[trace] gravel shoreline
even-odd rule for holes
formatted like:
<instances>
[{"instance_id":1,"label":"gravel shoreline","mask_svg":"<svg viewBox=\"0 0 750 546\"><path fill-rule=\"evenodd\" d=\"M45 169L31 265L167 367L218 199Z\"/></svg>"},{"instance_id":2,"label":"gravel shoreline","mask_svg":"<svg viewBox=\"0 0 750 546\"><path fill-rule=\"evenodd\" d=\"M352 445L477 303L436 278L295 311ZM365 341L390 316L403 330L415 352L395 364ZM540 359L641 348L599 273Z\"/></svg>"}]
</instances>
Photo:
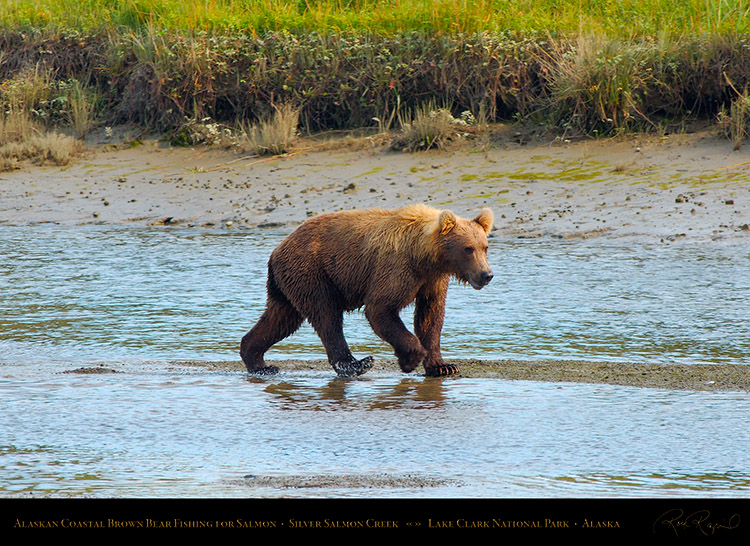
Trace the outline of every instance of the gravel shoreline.
<instances>
[{"instance_id":1,"label":"gravel shoreline","mask_svg":"<svg viewBox=\"0 0 750 546\"><path fill-rule=\"evenodd\" d=\"M655 364L572 361L546 361L490 360L448 359L447 361L460 366L461 375L447 378L427 379L440 381L461 378L483 378L568 383L605 384L645 388L659 388L677 390L712 391L750 391L750 367L744 365L718 364L665 365ZM305 371L318 372L330 372L331 378L336 378L326 360L273 360L280 369L280 374ZM173 363L185 366L197 366L226 371L244 371L244 365L240 362L225 361L221 362L186 361ZM395 359L378 359L374 364L373 368L365 377L384 373L400 374ZM420 372L402 377L422 377Z\"/></svg>"}]
</instances>

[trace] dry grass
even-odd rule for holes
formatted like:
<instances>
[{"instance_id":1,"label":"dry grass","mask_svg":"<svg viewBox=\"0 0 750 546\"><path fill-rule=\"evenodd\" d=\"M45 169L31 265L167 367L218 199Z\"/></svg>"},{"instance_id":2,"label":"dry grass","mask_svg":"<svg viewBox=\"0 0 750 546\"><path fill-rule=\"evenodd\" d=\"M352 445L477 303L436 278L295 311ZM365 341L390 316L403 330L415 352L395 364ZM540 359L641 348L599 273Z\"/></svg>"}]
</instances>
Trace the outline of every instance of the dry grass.
<instances>
[{"instance_id":1,"label":"dry grass","mask_svg":"<svg viewBox=\"0 0 750 546\"><path fill-rule=\"evenodd\" d=\"M11 113L0 116L0 171L6 171L18 168L23 161L31 161L37 164L51 164L61 166L67 165L76 157L83 153L84 147L80 141L72 137L54 132L46 132L40 124L33 121L27 113Z\"/></svg>"},{"instance_id":2,"label":"dry grass","mask_svg":"<svg viewBox=\"0 0 750 546\"><path fill-rule=\"evenodd\" d=\"M50 164L58 166L64 166L69 164L84 152L84 146L79 140L69 136L53 132L22 142L13 142L0 146L0 171L7 171L17 169L25 160L41 165Z\"/></svg>"},{"instance_id":3,"label":"dry grass","mask_svg":"<svg viewBox=\"0 0 750 546\"><path fill-rule=\"evenodd\" d=\"M42 164L50 164L61 166L70 164L74 158L82 154L84 150L83 144L78 140L70 136L61 134L56 132L50 132L45 134L31 139L28 143L28 147L32 150L33 154L32 159L36 162Z\"/></svg>"},{"instance_id":4,"label":"dry grass","mask_svg":"<svg viewBox=\"0 0 750 546\"><path fill-rule=\"evenodd\" d=\"M243 128L245 142L240 147L248 148L259 155L281 155L289 151L297 135L297 130L299 122L299 109L289 104L285 104L275 107L275 112L269 117L261 120L257 123Z\"/></svg>"},{"instance_id":5,"label":"dry grass","mask_svg":"<svg viewBox=\"0 0 750 546\"><path fill-rule=\"evenodd\" d=\"M83 152L84 145L74 138L54 131L49 127L63 124L67 121L81 137L92 127L94 107L89 95L77 81L67 82L64 86L54 80L53 71L42 63L37 63L21 71L5 81L0 89L0 106L2 110L0 117L0 171L6 171L18 168L25 160L40 164L66 165Z\"/></svg>"},{"instance_id":6,"label":"dry grass","mask_svg":"<svg viewBox=\"0 0 750 546\"><path fill-rule=\"evenodd\" d=\"M11 110L6 114L0 116L0 146L4 146L8 144L27 141L31 138L40 135L42 130L38 123L35 123L27 113Z\"/></svg>"}]
</instances>

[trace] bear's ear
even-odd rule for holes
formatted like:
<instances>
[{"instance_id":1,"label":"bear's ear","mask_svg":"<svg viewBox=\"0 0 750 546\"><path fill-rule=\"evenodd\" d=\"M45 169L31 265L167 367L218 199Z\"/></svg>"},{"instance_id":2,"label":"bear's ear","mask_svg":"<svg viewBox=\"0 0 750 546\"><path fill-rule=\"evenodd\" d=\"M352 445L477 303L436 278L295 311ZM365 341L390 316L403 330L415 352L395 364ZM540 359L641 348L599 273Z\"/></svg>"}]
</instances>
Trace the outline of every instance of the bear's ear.
<instances>
[{"instance_id":1,"label":"bear's ear","mask_svg":"<svg viewBox=\"0 0 750 546\"><path fill-rule=\"evenodd\" d=\"M441 235L448 234L455 226L457 222L457 218L453 212L448 210L445 210L440 213L438 220L438 230Z\"/></svg>"},{"instance_id":2,"label":"bear's ear","mask_svg":"<svg viewBox=\"0 0 750 546\"><path fill-rule=\"evenodd\" d=\"M478 216L473 220L476 222L483 228L486 234L489 234L492 229L494 220L494 215L492 211L488 208L482 208Z\"/></svg>"}]
</instances>

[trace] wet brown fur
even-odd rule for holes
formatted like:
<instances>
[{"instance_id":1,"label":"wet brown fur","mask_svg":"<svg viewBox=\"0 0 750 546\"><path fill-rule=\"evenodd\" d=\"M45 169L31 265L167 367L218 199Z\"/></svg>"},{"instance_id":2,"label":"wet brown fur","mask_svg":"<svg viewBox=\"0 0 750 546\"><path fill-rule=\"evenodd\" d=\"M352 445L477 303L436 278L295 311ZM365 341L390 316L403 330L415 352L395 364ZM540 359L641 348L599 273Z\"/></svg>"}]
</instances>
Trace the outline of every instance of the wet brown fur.
<instances>
[{"instance_id":1,"label":"wet brown fur","mask_svg":"<svg viewBox=\"0 0 750 546\"><path fill-rule=\"evenodd\" d=\"M307 319L321 338L331 365L342 376L362 374L371 366L371 357L359 360L352 356L343 334L343 313L362 307L375 333L393 346L402 370L410 373L422 362L427 375L447 375L458 372L457 367L444 364L439 350L448 282L451 276L480 289L493 277L487 261L487 235L492 228L493 214L486 208L473 220L462 219L449 211L442 211L423 205L413 205L394 210L355 210L324 214L307 221L285 239L272 253L268 263L267 307L257 324L243 337L240 355L251 373L275 373L277 369L264 364L263 355L271 346L292 333ZM399 311L415 301L414 334L408 331L399 317Z\"/></svg>"}]
</instances>

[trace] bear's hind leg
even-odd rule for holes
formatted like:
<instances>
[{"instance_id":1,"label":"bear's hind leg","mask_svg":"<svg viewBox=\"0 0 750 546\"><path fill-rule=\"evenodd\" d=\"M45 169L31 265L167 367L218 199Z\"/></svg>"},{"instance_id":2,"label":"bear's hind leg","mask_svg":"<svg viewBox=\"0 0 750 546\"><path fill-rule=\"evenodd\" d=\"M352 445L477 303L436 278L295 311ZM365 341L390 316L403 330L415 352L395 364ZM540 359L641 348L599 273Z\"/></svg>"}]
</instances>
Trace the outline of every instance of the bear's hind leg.
<instances>
[{"instance_id":1,"label":"bear's hind leg","mask_svg":"<svg viewBox=\"0 0 750 546\"><path fill-rule=\"evenodd\" d=\"M287 337L297 330L304 319L289 302L273 296L269 296L266 309L257 323L243 338L241 342L240 353L249 373L260 374L274 374L278 372L278 368L274 366L267 366L264 361L264 354L271 346Z\"/></svg>"},{"instance_id":2,"label":"bear's hind leg","mask_svg":"<svg viewBox=\"0 0 750 546\"><path fill-rule=\"evenodd\" d=\"M359 360L353 356L343 333L343 313L338 310L328 309L327 311L319 309L308 319L320 338L325 348L329 362L339 377L354 377L366 373L372 366L373 358L369 356Z\"/></svg>"}]
</instances>

